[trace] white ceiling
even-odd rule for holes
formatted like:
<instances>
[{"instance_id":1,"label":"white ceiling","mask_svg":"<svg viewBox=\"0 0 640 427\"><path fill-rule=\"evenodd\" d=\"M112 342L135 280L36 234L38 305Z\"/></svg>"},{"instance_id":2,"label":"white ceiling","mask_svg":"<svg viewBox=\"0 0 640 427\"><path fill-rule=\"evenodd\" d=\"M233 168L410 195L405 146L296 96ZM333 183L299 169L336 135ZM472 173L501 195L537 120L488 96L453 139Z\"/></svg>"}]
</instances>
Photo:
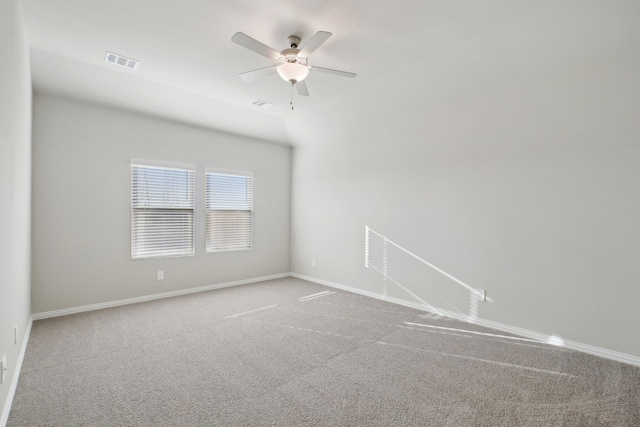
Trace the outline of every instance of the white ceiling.
<instances>
[{"instance_id":1,"label":"white ceiling","mask_svg":"<svg viewBox=\"0 0 640 427\"><path fill-rule=\"evenodd\" d=\"M403 112L441 104L500 86L637 48L640 37L640 2L636 0L318 0L23 0L31 53L34 88L36 92L67 97L193 125L245 135L283 144L297 144L324 137L343 128L364 125L367 120L381 120ZM269 60L231 42L233 34L240 31L280 51L287 46L286 37L292 34L302 37L302 44L318 30L330 31L334 35L311 56L310 64L359 73L355 80L312 72L307 81L311 97L294 96L295 112L289 109L290 87L276 75L249 84L240 80L236 74L269 65ZM141 61L139 68L134 71L103 62L106 50ZM276 106L265 110L250 105L256 98L273 102Z\"/></svg>"}]
</instances>

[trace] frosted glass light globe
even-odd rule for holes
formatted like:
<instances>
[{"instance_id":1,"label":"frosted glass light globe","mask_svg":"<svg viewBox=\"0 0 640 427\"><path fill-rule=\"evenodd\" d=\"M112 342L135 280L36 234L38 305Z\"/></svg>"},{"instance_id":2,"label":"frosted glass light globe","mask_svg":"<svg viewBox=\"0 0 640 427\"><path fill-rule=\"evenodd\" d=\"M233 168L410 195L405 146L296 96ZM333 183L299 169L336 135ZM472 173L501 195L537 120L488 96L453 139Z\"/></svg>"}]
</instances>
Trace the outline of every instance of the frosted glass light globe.
<instances>
[{"instance_id":1,"label":"frosted glass light globe","mask_svg":"<svg viewBox=\"0 0 640 427\"><path fill-rule=\"evenodd\" d=\"M284 63L277 67L278 74L287 82L297 83L303 81L307 77L309 73L309 69L305 66L301 64L297 63Z\"/></svg>"}]
</instances>

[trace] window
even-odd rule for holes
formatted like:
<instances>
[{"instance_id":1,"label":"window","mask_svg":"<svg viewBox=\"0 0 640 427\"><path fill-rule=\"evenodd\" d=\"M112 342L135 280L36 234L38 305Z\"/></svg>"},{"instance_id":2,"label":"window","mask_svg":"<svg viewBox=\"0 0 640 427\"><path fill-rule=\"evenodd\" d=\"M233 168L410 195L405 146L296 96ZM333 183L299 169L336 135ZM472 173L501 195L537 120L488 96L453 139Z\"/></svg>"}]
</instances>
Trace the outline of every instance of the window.
<instances>
[{"instance_id":1,"label":"window","mask_svg":"<svg viewBox=\"0 0 640 427\"><path fill-rule=\"evenodd\" d=\"M207 214L206 237L206 253L226 251L248 250L252 249L252 223L253 201L253 176L249 174L220 172L211 170L206 170L206 202Z\"/></svg>"},{"instance_id":2,"label":"window","mask_svg":"<svg viewBox=\"0 0 640 427\"><path fill-rule=\"evenodd\" d=\"M152 258L189 256L194 255L194 208L195 168L159 166L132 162L132 236L131 255L134 260Z\"/></svg>"}]
</instances>

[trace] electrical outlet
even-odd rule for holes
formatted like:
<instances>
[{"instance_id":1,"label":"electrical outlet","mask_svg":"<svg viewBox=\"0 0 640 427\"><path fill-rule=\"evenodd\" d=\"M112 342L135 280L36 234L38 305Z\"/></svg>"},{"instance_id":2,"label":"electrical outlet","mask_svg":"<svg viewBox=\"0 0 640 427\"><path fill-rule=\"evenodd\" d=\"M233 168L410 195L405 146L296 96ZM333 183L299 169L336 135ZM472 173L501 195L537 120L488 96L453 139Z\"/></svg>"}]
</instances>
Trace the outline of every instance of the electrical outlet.
<instances>
[{"instance_id":1,"label":"electrical outlet","mask_svg":"<svg viewBox=\"0 0 640 427\"><path fill-rule=\"evenodd\" d=\"M311 264L312 268L315 268L316 266L316 260L314 259L312 259Z\"/></svg>"},{"instance_id":2,"label":"electrical outlet","mask_svg":"<svg viewBox=\"0 0 640 427\"><path fill-rule=\"evenodd\" d=\"M157 273L157 280L164 280L164 271L162 270L158 270Z\"/></svg>"},{"instance_id":3,"label":"electrical outlet","mask_svg":"<svg viewBox=\"0 0 640 427\"><path fill-rule=\"evenodd\" d=\"M14 345L17 345L18 341L18 326L16 325L14 325Z\"/></svg>"},{"instance_id":4,"label":"electrical outlet","mask_svg":"<svg viewBox=\"0 0 640 427\"><path fill-rule=\"evenodd\" d=\"M4 383L8 369L7 366L7 357L5 353L0 360L0 383Z\"/></svg>"},{"instance_id":5,"label":"electrical outlet","mask_svg":"<svg viewBox=\"0 0 640 427\"><path fill-rule=\"evenodd\" d=\"M486 302L486 290L478 289L476 289L476 294L477 300L482 302Z\"/></svg>"}]
</instances>

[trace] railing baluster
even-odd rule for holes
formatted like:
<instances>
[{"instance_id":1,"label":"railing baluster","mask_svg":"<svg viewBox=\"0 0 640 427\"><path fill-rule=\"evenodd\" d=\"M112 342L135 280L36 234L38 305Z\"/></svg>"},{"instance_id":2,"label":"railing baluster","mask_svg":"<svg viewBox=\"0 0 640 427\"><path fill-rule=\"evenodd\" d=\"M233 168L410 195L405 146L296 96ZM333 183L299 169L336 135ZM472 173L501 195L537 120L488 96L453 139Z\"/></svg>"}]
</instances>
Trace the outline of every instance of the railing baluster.
<instances>
[{"instance_id":1,"label":"railing baluster","mask_svg":"<svg viewBox=\"0 0 640 427\"><path fill-rule=\"evenodd\" d=\"M369 232L370 230L368 226L365 226L365 268L369 268Z\"/></svg>"}]
</instances>

